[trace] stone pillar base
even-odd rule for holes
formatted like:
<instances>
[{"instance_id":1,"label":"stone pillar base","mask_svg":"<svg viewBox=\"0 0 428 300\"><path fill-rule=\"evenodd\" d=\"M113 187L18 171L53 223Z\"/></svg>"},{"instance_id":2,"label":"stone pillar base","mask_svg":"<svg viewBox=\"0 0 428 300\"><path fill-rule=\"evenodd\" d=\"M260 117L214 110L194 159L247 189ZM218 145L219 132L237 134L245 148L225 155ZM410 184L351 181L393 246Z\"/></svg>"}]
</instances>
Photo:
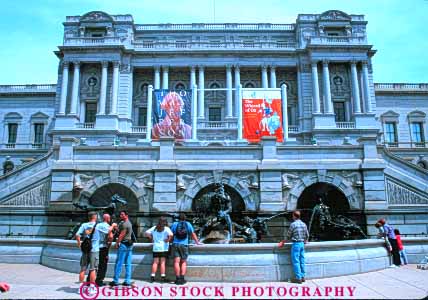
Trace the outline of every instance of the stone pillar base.
<instances>
[{"instance_id":1,"label":"stone pillar base","mask_svg":"<svg viewBox=\"0 0 428 300\"><path fill-rule=\"evenodd\" d=\"M100 130L118 130L119 126L119 122L118 117L117 115L98 115L96 116L95 129Z\"/></svg>"}]
</instances>

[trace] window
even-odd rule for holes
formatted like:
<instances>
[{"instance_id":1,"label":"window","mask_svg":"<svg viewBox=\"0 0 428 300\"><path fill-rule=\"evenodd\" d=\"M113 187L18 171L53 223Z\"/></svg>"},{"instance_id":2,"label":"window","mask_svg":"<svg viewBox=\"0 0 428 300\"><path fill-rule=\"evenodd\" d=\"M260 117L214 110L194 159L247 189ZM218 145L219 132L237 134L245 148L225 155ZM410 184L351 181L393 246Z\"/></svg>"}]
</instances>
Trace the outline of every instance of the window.
<instances>
[{"instance_id":1,"label":"window","mask_svg":"<svg viewBox=\"0 0 428 300\"><path fill-rule=\"evenodd\" d=\"M393 144L397 143L396 124L395 122L386 122L385 125L385 142L389 144Z\"/></svg>"},{"instance_id":2,"label":"window","mask_svg":"<svg viewBox=\"0 0 428 300\"><path fill-rule=\"evenodd\" d=\"M86 110L85 111L85 123L95 123L96 116L97 110L97 103L95 102L86 102L85 105Z\"/></svg>"},{"instance_id":3,"label":"window","mask_svg":"<svg viewBox=\"0 0 428 300\"><path fill-rule=\"evenodd\" d=\"M9 123L8 126L8 144L15 144L17 140L17 134L18 124L14 123Z\"/></svg>"},{"instance_id":4,"label":"window","mask_svg":"<svg viewBox=\"0 0 428 300\"><path fill-rule=\"evenodd\" d=\"M341 102L337 101L338 102L334 102L334 106L335 120L337 122L344 122L346 121L345 106L345 102Z\"/></svg>"},{"instance_id":5,"label":"window","mask_svg":"<svg viewBox=\"0 0 428 300\"><path fill-rule=\"evenodd\" d=\"M416 145L423 143L424 141L422 127L422 123L418 122L413 122L415 123L411 123L411 132L412 142L416 143Z\"/></svg>"},{"instance_id":6,"label":"window","mask_svg":"<svg viewBox=\"0 0 428 300\"><path fill-rule=\"evenodd\" d=\"M41 144L43 143L44 133L44 124L42 123L35 123L34 126L34 144Z\"/></svg>"},{"instance_id":7,"label":"window","mask_svg":"<svg viewBox=\"0 0 428 300\"><path fill-rule=\"evenodd\" d=\"M327 35L330 36L339 36L339 33L333 32L327 32Z\"/></svg>"},{"instance_id":8,"label":"window","mask_svg":"<svg viewBox=\"0 0 428 300\"><path fill-rule=\"evenodd\" d=\"M145 107L139 107L138 110L138 126L147 126L147 108Z\"/></svg>"},{"instance_id":9,"label":"window","mask_svg":"<svg viewBox=\"0 0 428 300\"><path fill-rule=\"evenodd\" d=\"M221 115L221 108L219 107L210 107L209 110L209 121L220 121L222 120Z\"/></svg>"}]
</instances>

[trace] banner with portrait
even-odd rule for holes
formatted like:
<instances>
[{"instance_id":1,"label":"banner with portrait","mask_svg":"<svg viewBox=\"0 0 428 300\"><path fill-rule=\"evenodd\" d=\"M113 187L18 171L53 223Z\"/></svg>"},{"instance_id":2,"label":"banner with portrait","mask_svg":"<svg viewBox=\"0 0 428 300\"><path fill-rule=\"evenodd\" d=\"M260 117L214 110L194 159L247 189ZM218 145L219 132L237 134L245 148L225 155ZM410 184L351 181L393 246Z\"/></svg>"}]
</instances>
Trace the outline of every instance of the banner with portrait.
<instances>
[{"instance_id":1,"label":"banner with portrait","mask_svg":"<svg viewBox=\"0 0 428 300\"><path fill-rule=\"evenodd\" d=\"M173 137L177 140L182 140L191 139L192 135L192 118L191 114L192 100L192 90L169 90L162 89L158 90L154 90L153 94L152 111L152 120L153 124L152 129L152 139L157 141L161 137Z\"/></svg>"},{"instance_id":2,"label":"banner with portrait","mask_svg":"<svg viewBox=\"0 0 428 300\"><path fill-rule=\"evenodd\" d=\"M251 142L259 142L262 136L276 136L278 142L283 142L282 110L281 91L256 90L244 89L242 93L242 100L243 138Z\"/></svg>"}]
</instances>

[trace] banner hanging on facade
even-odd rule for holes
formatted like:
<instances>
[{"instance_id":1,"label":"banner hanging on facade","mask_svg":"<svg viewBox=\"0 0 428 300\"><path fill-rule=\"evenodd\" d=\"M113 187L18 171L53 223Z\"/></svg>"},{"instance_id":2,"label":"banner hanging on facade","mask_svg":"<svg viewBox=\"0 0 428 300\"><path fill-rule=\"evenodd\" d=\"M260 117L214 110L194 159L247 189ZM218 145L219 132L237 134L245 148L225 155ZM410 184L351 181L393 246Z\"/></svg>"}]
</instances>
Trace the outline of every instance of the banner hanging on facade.
<instances>
[{"instance_id":1,"label":"banner hanging on facade","mask_svg":"<svg viewBox=\"0 0 428 300\"><path fill-rule=\"evenodd\" d=\"M281 95L281 91L253 90L243 89L242 105L243 133L243 138L251 142L259 142L262 136L276 136L278 142L283 142L282 110Z\"/></svg>"},{"instance_id":2,"label":"banner hanging on facade","mask_svg":"<svg viewBox=\"0 0 428 300\"><path fill-rule=\"evenodd\" d=\"M153 94L152 111L152 120L153 124L152 131L152 139L157 141L161 137L173 137L177 140L182 140L191 139L192 135L192 121L191 117L192 97L192 90L180 90L176 91L170 90L154 90Z\"/></svg>"}]
</instances>

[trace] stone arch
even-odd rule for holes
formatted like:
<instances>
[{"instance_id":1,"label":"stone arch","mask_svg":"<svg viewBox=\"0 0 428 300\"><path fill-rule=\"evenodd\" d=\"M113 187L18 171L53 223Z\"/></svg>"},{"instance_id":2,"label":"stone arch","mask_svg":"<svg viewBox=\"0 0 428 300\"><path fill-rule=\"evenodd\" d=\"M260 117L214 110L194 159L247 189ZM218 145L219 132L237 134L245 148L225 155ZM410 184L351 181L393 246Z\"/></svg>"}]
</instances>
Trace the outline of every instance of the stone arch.
<instances>
[{"instance_id":1,"label":"stone arch","mask_svg":"<svg viewBox=\"0 0 428 300\"><path fill-rule=\"evenodd\" d=\"M149 211L149 205L152 192L153 184L151 181L151 174L148 174L137 177L133 177L125 175L121 175L116 177L99 175L95 176L80 174L76 174L74 181L74 190L79 192L79 199L80 201L84 200L89 201L96 191L104 186L111 184L116 184L124 186L132 192L137 200L136 207L138 211Z\"/></svg>"},{"instance_id":2,"label":"stone arch","mask_svg":"<svg viewBox=\"0 0 428 300\"><path fill-rule=\"evenodd\" d=\"M350 209L357 210L362 210L362 204L359 200L359 196L355 188L362 186L362 182L360 176L358 172L353 172L347 175L343 176L336 174L325 174L327 175L315 174L307 175L303 177L294 185L290 191L288 200L287 205L287 210L291 211L297 209L297 203L299 198L306 188L316 183L326 183L331 185L337 188L345 196L348 201Z\"/></svg>"},{"instance_id":3,"label":"stone arch","mask_svg":"<svg viewBox=\"0 0 428 300\"><path fill-rule=\"evenodd\" d=\"M259 204L256 198L255 193L250 190L252 189L258 189L258 184L256 178L250 178L257 175L248 175L247 178L238 177L233 175L227 175L223 174L221 180L222 183L230 188L234 189L244 202L246 211L256 211ZM213 176L206 176L201 176L190 181L187 186L183 196L177 200L177 207L179 211L191 211L193 201L196 196L200 191L217 182Z\"/></svg>"}]
</instances>

